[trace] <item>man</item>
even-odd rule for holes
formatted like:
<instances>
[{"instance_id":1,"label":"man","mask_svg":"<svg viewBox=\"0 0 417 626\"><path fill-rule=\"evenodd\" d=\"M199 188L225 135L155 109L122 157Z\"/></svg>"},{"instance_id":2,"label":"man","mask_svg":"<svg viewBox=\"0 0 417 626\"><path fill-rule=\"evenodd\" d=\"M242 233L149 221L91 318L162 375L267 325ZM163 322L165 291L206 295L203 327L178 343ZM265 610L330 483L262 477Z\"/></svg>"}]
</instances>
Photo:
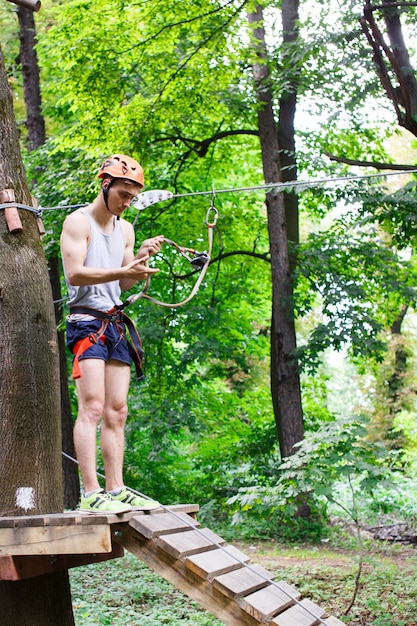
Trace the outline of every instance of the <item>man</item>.
<instances>
[{"instance_id":1,"label":"man","mask_svg":"<svg viewBox=\"0 0 417 626\"><path fill-rule=\"evenodd\" d=\"M80 511L92 513L120 513L132 510L151 510L159 507L159 502L138 496L123 485L124 432L127 415L127 400L130 378L131 351L125 335L125 315L118 310L112 315L107 313L121 304L120 293L159 270L147 267L147 258L160 251L164 236L157 236L144 241L135 256L133 225L120 217L144 185L143 169L135 160L125 155L109 156L98 172L102 188L93 203L71 213L64 222L61 237L61 250L66 281L68 286L70 314L67 319L67 345L75 355L75 373L78 402L78 414L74 429L74 442L81 473L84 491L81 498ZM105 490L101 489L97 476L96 463L96 435L101 419L101 444L105 473ZM136 340L135 357L140 370L141 349Z\"/></svg>"}]
</instances>

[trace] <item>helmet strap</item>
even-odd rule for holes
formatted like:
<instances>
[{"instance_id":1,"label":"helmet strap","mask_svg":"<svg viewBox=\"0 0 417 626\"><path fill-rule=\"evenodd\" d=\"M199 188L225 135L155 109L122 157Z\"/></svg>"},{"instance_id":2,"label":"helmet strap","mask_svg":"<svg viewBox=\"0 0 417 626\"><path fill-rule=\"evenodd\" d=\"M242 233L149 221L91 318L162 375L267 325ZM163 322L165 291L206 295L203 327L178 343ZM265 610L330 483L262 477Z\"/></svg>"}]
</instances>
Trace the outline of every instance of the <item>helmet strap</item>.
<instances>
[{"instance_id":1,"label":"helmet strap","mask_svg":"<svg viewBox=\"0 0 417 626\"><path fill-rule=\"evenodd\" d=\"M113 183L115 179L113 177L109 177L105 179L106 180L110 181L109 182L107 186L104 185L104 181L103 179L101 186L101 188L103 195L104 202L108 211L110 212L110 210L108 204L108 196L109 190Z\"/></svg>"}]
</instances>

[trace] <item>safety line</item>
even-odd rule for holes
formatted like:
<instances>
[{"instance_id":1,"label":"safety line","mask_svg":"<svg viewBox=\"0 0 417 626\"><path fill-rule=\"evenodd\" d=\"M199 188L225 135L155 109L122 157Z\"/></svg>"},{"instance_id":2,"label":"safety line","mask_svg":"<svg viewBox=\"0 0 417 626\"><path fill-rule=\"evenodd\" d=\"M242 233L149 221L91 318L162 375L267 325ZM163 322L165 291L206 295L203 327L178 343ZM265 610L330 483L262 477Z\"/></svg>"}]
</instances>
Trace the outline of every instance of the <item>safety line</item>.
<instances>
[{"instance_id":1,"label":"safety line","mask_svg":"<svg viewBox=\"0 0 417 626\"><path fill-rule=\"evenodd\" d=\"M6 203L0 203L0 210L5 209L10 207L14 207L24 209L35 213L38 217L42 217L42 212L46 210L58 210L63 209L63 210L79 208L87 205L85 203L81 204L69 205L58 205L54 207L42 207L40 206L36 207L20 203L12 202Z\"/></svg>"},{"instance_id":2,"label":"safety line","mask_svg":"<svg viewBox=\"0 0 417 626\"><path fill-rule=\"evenodd\" d=\"M328 183L333 183L363 180L375 178L383 178L391 176L397 176L417 173L417 169L394 171L381 173L362 175L349 175L337 177L331 177L319 179L305 180L305 181L298 179L294 181L271 183L256 186L229 188L217 190L213 187L210 191L199 191L177 194L173 194L169 199L199 196L214 196L218 194L241 192L249 192L265 190L273 190L282 191L299 187L307 188L317 186ZM39 215L44 211L66 210L79 208L85 206L87 203L70 205L60 205L49 207L44 207L40 206L36 208L23 204L11 202L0 204L0 210L7 208L12 206L29 210Z\"/></svg>"},{"instance_id":3,"label":"safety line","mask_svg":"<svg viewBox=\"0 0 417 626\"><path fill-rule=\"evenodd\" d=\"M216 195L221 193L248 192L268 189L273 190L284 191L289 188L300 187L311 187L332 182L344 182L354 180L361 180L366 179L417 173L417 167L416 169L365 175L352 175L340 177L333 177L321 179L315 179L308 181L299 180L275 183L272 183L256 186L224 189L220 190L213 189L210 191L194 192L179 194L174 194L171 198L178 198L202 195Z\"/></svg>"},{"instance_id":4,"label":"safety line","mask_svg":"<svg viewBox=\"0 0 417 626\"><path fill-rule=\"evenodd\" d=\"M308 613L316 620L325 626L329 625L324 619L317 615L289 592L273 580L269 578L234 554L232 554L223 546L211 537L207 536L202 530L198 528L165 505L160 504L160 507L166 512L178 519L181 523L185 523L188 527L196 532L202 537L216 547L230 556L243 566L247 568L252 572L276 588L304 610ZM63 451L62 450L62 455L79 466L78 460ZM151 499L147 495L130 487L127 487L137 495L146 499ZM106 476L97 471L98 476L104 479Z\"/></svg>"}]
</instances>

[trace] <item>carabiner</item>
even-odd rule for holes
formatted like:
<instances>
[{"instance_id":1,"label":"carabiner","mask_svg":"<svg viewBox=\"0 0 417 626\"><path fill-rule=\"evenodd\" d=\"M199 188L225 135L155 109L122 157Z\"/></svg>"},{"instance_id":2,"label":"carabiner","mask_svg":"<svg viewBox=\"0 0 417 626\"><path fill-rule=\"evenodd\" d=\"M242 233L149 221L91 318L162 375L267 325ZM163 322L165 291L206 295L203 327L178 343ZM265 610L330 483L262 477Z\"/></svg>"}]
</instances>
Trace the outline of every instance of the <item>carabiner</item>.
<instances>
[{"instance_id":1,"label":"carabiner","mask_svg":"<svg viewBox=\"0 0 417 626\"><path fill-rule=\"evenodd\" d=\"M212 204L209 208L206 215L205 224L206 224L208 228L214 228L216 224L218 216L218 212L216 208ZM209 222L209 217L211 212L214 212L214 217L212 222Z\"/></svg>"}]
</instances>

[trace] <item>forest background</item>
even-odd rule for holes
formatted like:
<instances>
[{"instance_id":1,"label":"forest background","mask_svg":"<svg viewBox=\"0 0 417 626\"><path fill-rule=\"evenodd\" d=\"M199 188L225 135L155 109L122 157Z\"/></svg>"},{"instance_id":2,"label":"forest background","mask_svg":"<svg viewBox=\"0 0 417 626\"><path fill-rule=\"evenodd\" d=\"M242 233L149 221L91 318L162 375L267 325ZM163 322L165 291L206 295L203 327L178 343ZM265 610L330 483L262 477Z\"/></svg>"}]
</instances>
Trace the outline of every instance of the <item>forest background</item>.
<instances>
[{"instance_id":1,"label":"forest background","mask_svg":"<svg viewBox=\"0 0 417 626\"><path fill-rule=\"evenodd\" d=\"M91 0L44 1L35 19L45 139L36 149L29 144L16 8L5 3L1 11L1 43L14 99L27 171L48 231L42 240L47 258L57 259L60 225L71 206L91 201L99 189L95 174L101 161L114 151L133 155L144 166L146 189L168 189L180 198L127 212L139 240L160 233L186 247L207 249L206 216L210 205L218 210L212 262L196 297L182 308L164 308L142 299L127 310L137 323L145 349L146 381L131 387L126 457L126 483L166 503L198 501L203 521L242 537L320 539L335 514L372 523L416 519L417 493L414 478L417 461L415 303L415 175L403 171L416 163L415 110L407 123L407 103L400 98L392 69L388 65L386 80L392 85L391 101L378 76L378 59L360 22L370 2L266 2L261 6L246 2L135 2ZM289 181L285 195L287 217L289 290L276 306L269 206L265 196L265 147L259 127L268 92L277 135L283 141L292 124L285 124L285 105L294 104L294 147L279 151L280 180ZM275 371L271 321L279 308L294 313L297 347L289 353L301 386L302 432L295 454L283 455L283 439L293 428L291 407L273 400L285 377ZM150 286L150 294L167 303L186 298L198 276L179 254L166 246L154 262L161 270ZM401 24L410 63L409 80L415 83L415 2L386 2L370 11L385 36L393 11ZM75 415L76 395L68 375L70 395ZM297 396L297 380L292 378L292 392Z\"/></svg>"}]
</instances>

